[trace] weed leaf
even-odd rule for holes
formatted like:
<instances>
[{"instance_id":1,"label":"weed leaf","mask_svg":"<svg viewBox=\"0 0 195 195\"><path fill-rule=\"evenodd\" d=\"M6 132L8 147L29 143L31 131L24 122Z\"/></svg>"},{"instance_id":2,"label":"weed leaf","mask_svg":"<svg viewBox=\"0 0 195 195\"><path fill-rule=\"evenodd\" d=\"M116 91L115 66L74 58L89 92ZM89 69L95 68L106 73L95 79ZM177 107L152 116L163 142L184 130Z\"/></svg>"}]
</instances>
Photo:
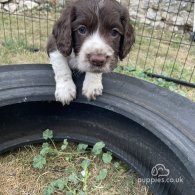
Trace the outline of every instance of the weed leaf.
<instances>
[{"instance_id":1,"label":"weed leaf","mask_svg":"<svg viewBox=\"0 0 195 195\"><path fill-rule=\"evenodd\" d=\"M117 169L118 169L120 165L119 162L115 162L114 164L114 168Z\"/></svg>"},{"instance_id":2,"label":"weed leaf","mask_svg":"<svg viewBox=\"0 0 195 195\"><path fill-rule=\"evenodd\" d=\"M68 144L67 138L66 140L65 138L61 147L62 152L63 151L67 148Z\"/></svg>"},{"instance_id":3,"label":"weed leaf","mask_svg":"<svg viewBox=\"0 0 195 195\"><path fill-rule=\"evenodd\" d=\"M66 195L73 195L73 193L68 191L67 190Z\"/></svg>"},{"instance_id":4,"label":"weed leaf","mask_svg":"<svg viewBox=\"0 0 195 195\"><path fill-rule=\"evenodd\" d=\"M79 144L77 147L77 151L79 152L83 152L87 149L88 145L86 144Z\"/></svg>"},{"instance_id":5,"label":"weed leaf","mask_svg":"<svg viewBox=\"0 0 195 195\"><path fill-rule=\"evenodd\" d=\"M97 181L101 181L105 179L107 175L107 169L103 169L101 170L100 170L99 174L96 178Z\"/></svg>"},{"instance_id":6,"label":"weed leaf","mask_svg":"<svg viewBox=\"0 0 195 195\"><path fill-rule=\"evenodd\" d=\"M44 195L52 195L54 194L56 190L63 191L65 188L66 183L67 185L67 181L63 178L59 178L61 179L58 179L50 183L44 190Z\"/></svg>"},{"instance_id":7,"label":"weed leaf","mask_svg":"<svg viewBox=\"0 0 195 195\"><path fill-rule=\"evenodd\" d=\"M77 178L77 175L74 173L73 173L68 177L68 181L73 182L71 183L77 184L79 182Z\"/></svg>"},{"instance_id":8,"label":"weed leaf","mask_svg":"<svg viewBox=\"0 0 195 195\"><path fill-rule=\"evenodd\" d=\"M49 153L50 149L49 144L47 143L43 143L42 146L42 148L40 152L41 155L44 156Z\"/></svg>"},{"instance_id":9,"label":"weed leaf","mask_svg":"<svg viewBox=\"0 0 195 195\"><path fill-rule=\"evenodd\" d=\"M80 195L87 195L82 191L81 191L77 194Z\"/></svg>"},{"instance_id":10,"label":"weed leaf","mask_svg":"<svg viewBox=\"0 0 195 195\"><path fill-rule=\"evenodd\" d=\"M55 191L55 187L51 185L47 186L44 190L43 194L46 195L53 195L53 194Z\"/></svg>"},{"instance_id":11,"label":"weed leaf","mask_svg":"<svg viewBox=\"0 0 195 195\"><path fill-rule=\"evenodd\" d=\"M81 167L85 170L87 170L88 166L89 168L90 162L89 160L83 160L81 164Z\"/></svg>"},{"instance_id":12,"label":"weed leaf","mask_svg":"<svg viewBox=\"0 0 195 195\"><path fill-rule=\"evenodd\" d=\"M108 151L108 152L103 154L102 159L104 163L109 164L111 162L112 158L112 153Z\"/></svg>"},{"instance_id":13,"label":"weed leaf","mask_svg":"<svg viewBox=\"0 0 195 195\"><path fill-rule=\"evenodd\" d=\"M101 140L101 142L97 142L93 147L92 152L94 155L97 155L102 153L102 149L106 146L105 145Z\"/></svg>"},{"instance_id":14,"label":"weed leaf","mask_svg":"<svg viewBox=\"0 0 195 195\"><path fill-rule=\"evenodd\" d=\"M38 155L34 157L33 162L33 167L38 169L42 169L46 163L46 161L45 157L42 156L42 155Z\"/></svg>"},{"instance_id":15,"label":"weed leaf","mask_svg":"<svg viewBox=\"0 0 195 195\"><path fill-rule=\"evenodd\" d=\"M53 182L52 183L53 186L59 190L62 191L65 189L65 186L67 182L64 178L62 178L57 180L56 180Z\"/></svg>"},{"instance_id":16,"label":"weed leaf","mask_svg":"<svg viewBox=\"0 0 195 195\"><path fill-rule=\"evenodd\" d=\"M43 132L43 138L46 140L54 138L53 137L53 131L48 129Z\"/></svg>"}]
</instances>

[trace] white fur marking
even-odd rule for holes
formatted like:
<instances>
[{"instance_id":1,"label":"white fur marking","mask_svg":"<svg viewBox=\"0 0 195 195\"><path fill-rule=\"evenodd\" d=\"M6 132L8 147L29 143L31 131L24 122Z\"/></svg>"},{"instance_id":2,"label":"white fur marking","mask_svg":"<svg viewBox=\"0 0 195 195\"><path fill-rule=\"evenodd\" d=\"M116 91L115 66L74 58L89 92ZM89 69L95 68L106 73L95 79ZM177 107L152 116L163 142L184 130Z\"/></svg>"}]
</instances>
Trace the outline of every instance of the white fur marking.
<instances>
[{"instance_id":1,"label":"white fur marking","mask_svg":"<svg viewBox=\"0 0 195 195\"><path fill-rule=\"evenodd\" d=\"M84 72L90 71L91 66L87 58L87 55L90 54L102 54L108 57L112 57L114 53L114 51L106 42L101 36L98 29L97 31L85 40L82 46L78 56L78 69ZM102 72L109 72L109 63L107 63L103 69L102 67Z\"/></svg>"},{"instance_id":2,"label":"white fur marking","mask_svg":"<svg viewBox=\"0 0 195 195\"><path fill-rule=\"evenodd\" d=\"M63 105L68 104L76 98L76 87L72 79L72 73L68 65L67 59L58 51L54 51L49 54L50 56L50 61L55 74L56 88L55 95L56 101L60 101Z\"/></svg>"},{"instance_id":3,"label":"white fur marking","mask_svg":"<svg viewBox=\"0 0 195 195\"><path fill-rule=\"evenodd\" d=\"M95 100L96 98L96 96L98 96L102 95L103 88L102 81L102 74L100 73L93 73L87 72L85 76L85 79L83 85L82 94L87 97L88 100Z\"/></svg>"}]
</instances>

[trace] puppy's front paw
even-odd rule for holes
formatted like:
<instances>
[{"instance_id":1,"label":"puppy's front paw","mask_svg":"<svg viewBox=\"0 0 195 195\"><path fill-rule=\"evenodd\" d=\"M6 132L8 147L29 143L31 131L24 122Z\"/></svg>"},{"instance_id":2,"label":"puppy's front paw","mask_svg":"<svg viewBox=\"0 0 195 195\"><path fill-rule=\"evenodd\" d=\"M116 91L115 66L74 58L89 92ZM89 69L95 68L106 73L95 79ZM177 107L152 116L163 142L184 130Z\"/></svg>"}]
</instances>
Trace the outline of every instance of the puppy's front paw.
<instances>
[{"instance_id":1,"label":"puppy's front paw","mask_svg":"<svg viewBox=\"0 0 195 195\"><path fill-rule=\"evenodd\" d=\"M60 102L64 105L69 105L71 101L73 101L76 97L76 87L73 81L71 80L68 81L60 83L57 83L56 88L55 95L56 101L59 101Z\"/></svg>"},{"instance_id":2,"label":"puppy's front paw","mask_svg":"<svg viewBox=\"0 0 195 195\"><path fill-rule=\"evenodd\" d=\"M83 95L87 97L88 100L95 100L97 96L98 96L102 95L103 87L102 83L100 82L96 83L92 83L84 82L82 92Z\"/></svg>"}]
</instances>

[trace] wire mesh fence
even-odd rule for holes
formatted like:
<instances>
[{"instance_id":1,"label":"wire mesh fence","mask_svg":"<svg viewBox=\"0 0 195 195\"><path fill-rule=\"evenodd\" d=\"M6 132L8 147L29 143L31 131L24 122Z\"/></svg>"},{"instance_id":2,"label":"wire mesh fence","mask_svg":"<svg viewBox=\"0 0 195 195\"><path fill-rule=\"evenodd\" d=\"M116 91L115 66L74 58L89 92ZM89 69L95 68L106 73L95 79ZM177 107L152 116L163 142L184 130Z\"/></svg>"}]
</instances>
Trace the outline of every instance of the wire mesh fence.
<instances>
[{"instance_id":1,"label":"wire mesh fence","mask_svg":"<svg viewBox=\"0 0 195 195\"><path fill-rule=\"evenodd\" d=\"M139 69L147 72L156 74L191 83L195 83L195 44L192 38L191 40L189 35L193 32L194 10L194 1L190 0L125 0L120 2L123 3L128 7L132 23L135 29L136 35L136 42L131 53L125 60L120 63L120 67L129 67L132 69ZM65 4L65 0L0 0L0 64L21 63L39 63L48 62L45 50L47 39L51 31L54 22L59 16ZM31 55L31 57L27 58L25 57Z\"/></svg>"}]
</instances>

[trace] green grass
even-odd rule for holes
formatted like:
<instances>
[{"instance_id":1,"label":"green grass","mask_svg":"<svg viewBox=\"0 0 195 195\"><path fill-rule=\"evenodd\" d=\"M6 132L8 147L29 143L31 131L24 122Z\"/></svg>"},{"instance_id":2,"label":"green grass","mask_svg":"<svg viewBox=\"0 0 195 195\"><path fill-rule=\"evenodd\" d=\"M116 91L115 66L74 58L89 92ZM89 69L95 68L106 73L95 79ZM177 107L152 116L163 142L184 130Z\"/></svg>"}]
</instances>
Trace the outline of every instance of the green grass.
<instances>
[{"instance_id":1,"label":"green grass","mask_svg":"<svg viewBox=\"0 0 195 195\"><path fill-rule=\"evenodd\" d=\"M136 37L136 43L134 46L133 50L130 54L130 56L126 61L121 63L121 65L129 65L136 68L148 70L149 72L153 72L157 74L161 74L172 77L177 79L181 79L195 83L195 74L192 75L193 70L195 65L195 44L189 41L189 34L185 34L183 35L170 32L162 29L154 30L145 26L145 29L142 34L143 25L137 24L136 27L137 36ZM174 71L171 70L174 66ZM143 35L145 37L140 37ZM181 74L181 69L183 73Z\"/></svg>"},{"instance_id":2,"label":"green grass","mask_svg":"<svg viewBox=\"0 0 195 195\"><path fill-rule=\"evenodd\" d=\"M164 88L169 89L169 90L179 94L195 102L195 89L193 88L188 87L180 85L177 84L172 82L168 82L160 78L159 79L155 78L148 77L143 71L144 70L138 69L136 70L134 69L130 66L118 66L115 70L115 72L122 74L129 75L127 76L132 76L137 78L142 79L155 84L159 86Z\"/></svg>"},{"instance_id":3,"label":"green grass","mask_svg":"<svg viewBox=\"0 0 195 195\"><path fill-rule=\"evenodd\" d=\"M18 53L25 51L23 50L27 50L29 49L26 44L24 40L25 39L8 39L10 40L6 40L1 43L5 50L9 51L10 52L17 52L15 51L20 52Z\"/></svg>"},{"instance_id":4,"label":"green grass","mask_svg":"<svg viewBox=\"0 0 195 195\"><path fill-rule=\"evenodd\" d=\"M135 195L149 195L151 194L146 186L138 182L139 175L133 171L126 168L128 167L113 157L111 152L104 150L105 144L102 142L98 142L92 147L85 144L76 144L70 143L66 140L61 144L57 144L53 142L53 131L47 130L42 133L46 142L41 145L31 146L27 146L9 154L6 154L0 157L0 168L1 172L0 179L0 194L6 195L15 194L31 194L42 195L59 194L82 195L124 195L128 194Z\"/></svg>"}]
</instances>

